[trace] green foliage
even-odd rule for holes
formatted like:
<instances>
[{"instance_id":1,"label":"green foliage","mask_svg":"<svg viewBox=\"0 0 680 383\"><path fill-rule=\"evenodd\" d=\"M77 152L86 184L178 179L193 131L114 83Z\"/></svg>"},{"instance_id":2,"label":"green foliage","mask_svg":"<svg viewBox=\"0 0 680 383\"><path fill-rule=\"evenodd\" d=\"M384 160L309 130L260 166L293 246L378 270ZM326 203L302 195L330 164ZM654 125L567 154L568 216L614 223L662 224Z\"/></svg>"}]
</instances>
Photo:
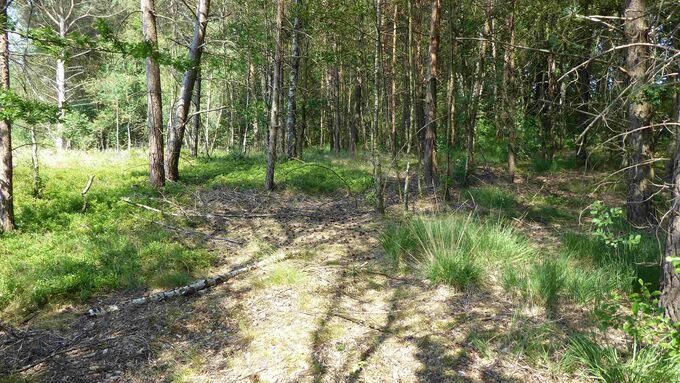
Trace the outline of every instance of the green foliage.
<instances>
[{"instance_id":1,"label":"green foliage","mask_svg":"<svg viewBox=\"0 0 680 383\"><path fill-rule=\"evenodd\" d=\"M565 358L565 364L573 367L585 367L589 375L604 382L668 382L680 380L680 324L674 323L664 315L658 299L660 291L649 291L649 285L639 280L639 292L630 294L627 301L614 293L596 311L603 329L616 328L623 331L630 339L626 350L621 351L612 346L603 346L585 336L573 336Z\"/></svg>"},{"instance_id":2,"label":"green foliage","mask_svg":"<svg viewBox=\"0 0 680 383\"><path fill-rule=\"evenodd\" d=\"M38 101L25 98L17 94L11 90L0 90L0 104L3 108L0 108L0 119L11 121L22 120L29 124L56 122L58 119L58 109L54 106Z\"/></svg>"},{"instance_id":3,"label":"green foliage","mask_svg":"<svg viewBox=\"0 0 680 383\"><path fill-rule=\"evenodd\" d=\"M602 201L597 201L590 206L590 213L594 229L592 233L594 237L602 241L609 246L617 249L620 245L628 247L640 244L641 235L630 233L627 237L619 235L613 231L612 227L614 226L616 220L621 221L624 215L623 209L618 207L607 207Z\"/></svg>"},{"instance_id":4,"label":"green foliage","mask_svg":"<svg viewBox=\"0 0 680 383\"><path fill-rule=\"evenodd\" d=\"M176 242L171 234L148 221L152 214L132 209L119 199L137 192L140 198L153 193L146 185L146 175L132 175L130 168L145 158L137 155L130 157L76 153L66 156L54 156L50 166L42 167L45 186L43 198L37 199L30 195L32 179L27 166L22 166L21 158L16 172L17 232L3 235L0 245L0 253L10 255L0 258L0 310L22 313L49 304L85 300L95 293L115 289L128 289L148 286L166 288L185 283L213 262L215 256L193 245ZM88 211L82 212L83 201L79 192L91 173L97 176L88 196Z\"/></svg>"}]
</instances>

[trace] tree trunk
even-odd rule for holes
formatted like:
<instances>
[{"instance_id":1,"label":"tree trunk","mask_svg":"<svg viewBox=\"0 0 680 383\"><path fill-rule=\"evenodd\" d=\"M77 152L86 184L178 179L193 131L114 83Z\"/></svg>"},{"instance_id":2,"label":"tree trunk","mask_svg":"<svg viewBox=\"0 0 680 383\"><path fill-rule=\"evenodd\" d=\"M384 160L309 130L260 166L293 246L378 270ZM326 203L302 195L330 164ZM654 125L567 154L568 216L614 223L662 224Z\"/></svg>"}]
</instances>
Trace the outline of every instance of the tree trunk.
<instances>
[{"instance_id":1,"label":"tree trunk","mask_svg":"<svg viewBox=\"0 0 680 383\"><path fill-rule=\"evenodd\" d=\"M286 153L288 157L295 157L299 154L296 151L297 147L296 142L297 135L296 118L296 97L300 58L300 48L301 12L302 0L294 0L294 8L295 16L293 28L291 68L289 82L288 100L287 121L286 125L287 139Z\"/></svg>"},{"instance_id":2,"label":"tree trunk","mask_svg":"<svg viewBox=\"0 0 680 383\"><path fill-rule=\"evenodd\" d=\"M350 138L349 149L351 154L355 156L357 149L358 137L359 131L359 127L362 123L362 99L361 78L359 74L355 77L357 77L353 92L352 100L353 106L353 122L350 128Z\"/></svg>"},{"instance_id":3,"label":"tree trunk","mask_svg":"<svg viewBox=\"0 0 680 383\"><path fill-rule=\"evenodd\" d=\"M375 30L376 34L375 39L374 74L374 99L373 122L371 128L371 149L374 177L374 182L376 202L376 209L379 214L384 214L385 210L383 192L383 186L381 166L377 151L377 135L379 130L380 112L380 69L382 65L382 59L381 54L382 50L381 43L381 0L375 0L375 8L376 12L375 25Z\"/></svg>"},{"instance_id":4,"label":"tree trunk","mask_svg":"<svg viewBox=\"0 0 680 383\"><path fill-rule=\"evenodd\" d=\"M146 67L147 99L148 106L147 113L147 121L149 132L149 157L150 183L155 187L162 187L165 183L165 178L163 166L163 138L162 105L160 71L159 66L153 55L149 55L146 59ZM154 51L158 48L155 9L154 0L141 0L141 7L144 41L152 47Z\"/></svg>"},{"instance_id":5,"label":"tree trunk","mask_svg":"<svg viewBox=\"0 0 680 383\"><path fill-rule=\"evenodd\" d=\"M276 158L276 151L277 135L279 128L279 112L280 96L279 87L280 83L279 78L281 74L282 38L282 25L284 10L284 0L277 0L276 27L274 66L272 86L272 99L270 113L269 137L267 151L267 166L265 182L265 190L269 191L273 190L275 186L274 181L274 177Z\"/></svg>"},{"instance_id":6,"label":"tree trunk","mask_svg":"<svg viewBox=\"0 0 680 383\"><path fill-rule=\"evenodd\" d=\"M432 4L430 24L430 39L427 74L426 111L425 134L423 146L423 166L425 183L429 191L434 191L435 175L435 156L436 134L436 114L437 80L437 61L439 46L439 29L441 10L441 0L434 0Z\"/></svg>"},{"instance_id":7,"label":"tree trunk","mask_svg":"<svg viewBox=\"0 0 680 383\"><path fill-rule=\"evenodd\" d=\"M341 142L340 135L341 131L340 102L340 83L338 66L335 62L331 71L332 102L333 134L333 140L335 144L334 149L335 154L338 155L341 148ZM333 49L337 54L337 44L336 39L334 36Z\"/></svg>"},{"instance_id":8,"label":"tree trunk","mask_svg":"<svg viewBox=\"0 0 680 383\"><path fill-rule=\"evenodd\" d=\"M665 255L662 262L663 270L660 283L662 294L660 298L661 304L667 316L671 318L674 322L680 321L680 276L677 272L673 263L667 261L669 257L675 258L680 257L680 135L680 90L676 94L676 116L675 120L679 125L674 126L675 138L675 152L673 155L672 173L673 171L672 184L672 205L666 245Z\"/></svg>"},{"instance_id":9,"label":"tree trunk","mask_svg":"<svg viewBox=\"0 0 680 383\"><path fill-rule=\"evenodd\" d=\"M130 151L132 146L131 131L130 123L129 122L126 124L127 134L127 148L128 152ZM161 162L162 164L162 161Z\"/></svg>"},{"instance_id":10,"label":"tree trunk","mask_svg":"<svg viewBox=\"0 0 680 383\"><path fill-rule=\"evenodd\" d=\"M179 178L179 163L181 148L187 122L187 117L189 109L203 49L210 5L210 0L198 0L197 14L192 41L189 50L188 58L193 66L184 73L183 80L179 96L177 102L174 116L169 133L166 163L165 168L166 178L171 181L177 181Z\"/></svg>"},{"instance_id":11,"label":"tree trunk","mask_svg":"<svg viewBox=\"0 0 680 383\"><path fill-rule=\"evenodd\" d=\"M392 32L392 46L391 69L391 89L390 94L391 108L391 146L393 154L395 158L399 150L397 134L397 119L396 106L397 102L396 91L396 80L397 72L396 74L397 50L396 48L397 44L397 29L398 9L398 5L396 2L394 5L393 25Z\"/></svg>"},{"instance_id":12,"label":"tree trunk","mask_svg":"<svg viewBox=\"0 0 680 383\"><path fill-rule=\"evenodd\" d=\"M512 0L511 5L512 9L508 19L508 28L510 35L510 41L505 51L503 78L503 100L505 101L501 112L502 122L508 133L508 174L511 182L514 182L516 170L515 155L515 145L516 135L514 115L516 103L514 89L515 67L515 56L514 52L515 38L515 15L516 1Z\"/></svg>"},{"instance_id":13,"label":"tree trunk","mask_svg":"<svg viewBox=\"0 0 680 383\"><path fill-rule=\"evenodd\" d=\"M39 162L38 145L35 127L30 127L31 147L32 149L31 153L32 175L32 196L36 198L42 198L42 180L40 175Z\"/></svg>"},{"instance_id":14,"label":"tree trunk","mask_svg":"<svg viewBox=\"0 0 680 383\"><path fill-rule=\"evenodd\" d=\"M118 102L116 102L116 106L115 110L116 116L116 151L120 151L120 120Z\"/></svg>"},{"instance_id":15,"label":"tree trunk","mask_svg":"<svg viewBox=\"0 0 680 383\"><path fill-rule=\"evenodd\" d=\"M66 100L65 77L65 62L62 58L57 59L55 75L55 83L57 94L57 107L59 111L59 119L56 125L55 142L55 147L59 150L64 150L68 148L67 140L64 135L65 134L63 121L65 117L65 104Z\"/></svg>"},{"instance_id":16,"label":"tree trunk","mask_svg":"<svg viewBox=\"0 0 680 383\"><path fill-rule=\"evenodd\" d=\"M628 177L629 175L629 187L627 201L627 208L628 220L635 225L647 225L653 217L650 189L650 181L653 177L653 168L651 162L652 155L650 145L653 132L651 128L646 128L649 124L651 113L651 104L645 100L641 88L648 83L647 73L649 52L647 47L640 45L648 42L648 26L646 18L645 0L628 0L625 15L624 31L628 44L639 44L628 47L626 62L626 69L629 75L629 81L635 91L629 96L628 109L629 130L627 139L630 153Z\"/></svg>"},{"instance_id":17,"label":"tree trunk","mask_svg":"<svg viewBox=\"0 0 680 383\"><path fill-rule=\"evenodd\" d=\"M483 28L482 39L479 44L479 58L476 66L472 97L470 109L470 120L468 129L467 144L467 156L465 164L465 177L474 172L475 164L475 155L474 151L476 136L476 127L478 116L479 103L483 92L483 79L485 67L487 48L487 41L490 28L490 21L493 4L491 1L488 1L486 6L487 18Z\"/></svg>"},{"instance_id":18,"label":"tree trunk","mask_svg":"<svg viewBox=\"0 0 680 383\"><path fill-rule=\"evenodd\" d=\"M414 52L414 34L413 5L412 0L408 0L408 41L407 45L408 64L409 102L409 114L408 141L406 153L410 155L414 137L418 137L416 121L416 76Z\"/></svg>"},{"instance_id":19,"label":"tree trunk","mask_svg":"<svg viewBox=\"0 0 680 383\"><path fill-rule=\"evenodd\" d=\"M192 118L193 126L193 131L191 143L190 154L191 158L196 158L198 155L199 138L201 133L201 117L200 113L195 113ZM201 110L201 89L202 83L200 71L199 67L198 72L195 81L195 92L194 90L193 100L195 111L198 112Z\"/></svg>"},{"instance_id":20,"label":"tree trunk","mask_svg":"<svg viewBox=\"0 0 680 383\"><path fill-rule=\"evenodd\" d=\"M13 191L13 161L12 156L11 123L7 120L0 120L0 231L7 232L14 230L15 226L14 216ZM7 9L9 4L7 0L0 0L0 25L2 29L0 36L0 85L3 92L9 92L10 87L9 53L8 22Z\"/></svg>"}]
</instances>

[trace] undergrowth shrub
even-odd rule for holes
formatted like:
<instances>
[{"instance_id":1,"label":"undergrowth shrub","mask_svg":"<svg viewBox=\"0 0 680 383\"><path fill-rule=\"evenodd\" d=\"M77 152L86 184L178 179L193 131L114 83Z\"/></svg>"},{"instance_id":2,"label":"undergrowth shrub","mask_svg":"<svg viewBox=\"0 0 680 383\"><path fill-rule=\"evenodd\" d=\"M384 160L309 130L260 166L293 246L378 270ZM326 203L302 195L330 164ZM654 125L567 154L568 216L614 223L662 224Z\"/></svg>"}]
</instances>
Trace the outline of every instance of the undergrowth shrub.
<instances>
[{"instance_id":1,"label":"undergrowth shrub","mask_svg":"<svg viewBox=\"0 0 680 383\"><path fill-rule=\"evenodd\" d=\"M583 369L586 376L606 383L622 382L643 383L680 382L680 324L671 322L664 314L659 302L660 291L649 291L649 285L639 280L639 292L630 294L627 299L612 293L609 299L600 305L596 313L604 330L614 328L623 332L628 338L623 348L600 343L585 335L572 336L563 363L570 370Z\"/></svg>"}]
</instances>

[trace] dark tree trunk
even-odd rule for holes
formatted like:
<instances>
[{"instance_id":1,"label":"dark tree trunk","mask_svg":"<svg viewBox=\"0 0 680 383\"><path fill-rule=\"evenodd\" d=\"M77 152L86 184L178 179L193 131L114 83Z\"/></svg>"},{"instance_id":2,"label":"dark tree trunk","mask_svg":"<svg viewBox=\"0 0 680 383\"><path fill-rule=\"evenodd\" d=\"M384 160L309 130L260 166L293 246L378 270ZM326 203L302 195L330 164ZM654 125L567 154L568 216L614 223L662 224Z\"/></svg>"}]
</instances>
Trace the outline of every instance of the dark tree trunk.
<instances>
[{"instance_id":1,"label":"dark tree trunk","mask_svg":"<svg viewBox=\"0 0 680 383\"><path fill-rule=\"evenodd\" d=\"M439 29L441 9L441 0L434 0L432 3L430 26L430 42L428 60L426 102L426 123L424 128L425 134L423 148L423 164L424 176L426 185L429 190L434 190L435 174L435 156L436 134L436 104L437 82L437 59L439 47Z\"/></svg>"},{"instance_id":2,"label":"dark tree trunk","mask_svg":"<svg viewBox=\"0 0 680 383\"><path fill-rule=\"evenodd\" d=\"M150 55L146 60L147 103L148 103L147 114L147 121L149 133L149 157L150 183L155 187L162 187L165 183L165 178L163 164L163 116L161 90L160 69L153 55ZM142 19L144 39L155 51L158 48L155 9L154 0L141 0Z\"/></svg>"},{"instance_id":3,"label":"dark tree trunk","mask_svg":"<svg viewBox=\"0 0 680 383\"><path fill-rule=\"evenodd\" d=\"M628 174L629 178L629 187L627 201L627 211L628 219L632 224L639 225L649 224L653 217L653 209L650 191L650 182L653 177L651 142L653 132L651 128L644 128L649 125L651 114L651 104L645 99L641 89L648 81L648 76L647 72L649 51L646 46L640 45L648 42L648 25L646 19L646 9L644 0L628 0L625 15L624 29L627 41L631 45L627 50L626 66L633 91L629 98L628 109L628 118L629 122L627 139L628 149L630 153Z\"/></svg>"},{"instance_id":4,"label":"dark tree trunk","mask_svg":"<svg viewBox=\"0 0 680 383\"><path fill-rule=\"evenodd\" d=\"M273 190L275 186L274 181L274 176L276 159L277 137L279 126L279 113L280 95L279 88L281 71L282 39L282 24L284 9L284 0L277 0L275 51L274 60L274 68L273 72L270 115L270 120L268 137L267 156L267 165L265 183L265 189L269 191Z\"/></svg>"},{"instance_id":5,"label":"dark tree trunk","mask_svg":"<svg viewBox=\"0 0 680 383\"><path fill-rule=\"evenodd\" d=\"M353 122L350 128L350 138L349 147L350 153L354 155L356 153L357 147L359 130L359 126L363 123L362 118L362 98L361 79L359 75L357 75L356 83L354 87L352 99L353 105Z\"/></svg>"},{"instance_id":6,"label":"dark tree trunk","mask_svg":"<svg viewBox=\"0 0 680 383\"><path fill-rule=\"evenodd\" d=\"M181 148L187 122L187 117L189 109L203 49L210 5L210 0L198 0L197 17L195 24L193 37L189 50L188 58L193 66L184 73L182 85L176 106L174 118L170 126L165 171L167 180L176 181L179 179L179 163Z\"/></svg>"},{"instance_id":7,"label":"dark tree trunk","mask_svg":"<svg viewBox=\"0 0 680 383\"><path fill-rule=\"evenodd\" d=\"M299 154L295 151L297 147L296 142L297 133L296 120L296 105L297 87L300 57L300 40L301 19L300 14L301 0L294 0L294 8L295 16L293 29L291 69L290 73L288 99L287 124L286 128L287 134L287 142L286 153L288 157L295 157Z\"/></svg>"},{"instance_id":8,"label":"dark tree trunk","mask_svg":"<svg viewBox=\"0 0 680 383\"><path fill-rule=\"evenodd\" d=\"M680 136L680 90L676 94L676 116L675 120L678 125L674 127L675 137L675 152L673 153L672 174L672 205L664 258L662 263L663 267L663 271L660 282L662 294L660 300L666 314L675 322L680 321L680 276L671 262L667 262L669 257L674 258L680 257Z\"/></svg>"},{"instance_id":9,"label":"dark tree trunk","mask_svg":"<svg viewBox=\"0 0 680 383\"><path fill-rule=\"evenodd\" d=\"M484 87L483 79L485 72L485 68L487 49L488 44L486 40L489 36L492 9L493 5L493 1L487 1L486 11L487 15L487 19L484 25L482 39L479 44L479 57L475 71L470 110L470 119L467 138L467 153L465 165L465 177L474 172L475 164L476 125L478 120L478 110Z\"/></svg>"},{"instance_id":10,"label":"dark tree trunk","mask_svg":"<svg viewBox=\"0 0 680 383\"><path fill-rule=\"evenodd\" d=\"M374 68L373 67L374 83L374 101L373 120L371 126L371 154L373 166L374 183L376 202L376 209L379 214L384 214L385 210L383 191L382 171L379 157L377 151L377 138L379 130L380 114L380 77L382 62L381 31L381 0L375 0L375 30L376 34L375 39Z\"/></svg>"},{"instance_id":11,"label":"dark tree trunk","mask_svg":"<svg viewBox=\"0 0 680 383\"><path fill-rule=\"evenodd\" d=\"M502 122L508 133L508 174L511 182L514 182L516 170L515 155L515 145L516 135L514 115L516 105L514 88L515 70L515 57L514 53L515 35L515 10L516 0L511 1L512 10L508 20L508 28L510 35L510 42L505 52L503 78L503 96L504 104L501 113Z\"/></svg>"},{"instance_id":12,"label":"dark tree trunk","mask_svg":"<svg viewBox=\"0 0 680 383\"><path fill-rule=\"evenodd\" d=\"M10 121L6 120L0 120L0 231L7 232L14 230L15 226L14 218L13 197L13 169L12 152L11 129ZM9 4L7 0L0 0L0 25L2 29L0 36L0 88L5 92L10 90L9 51L8 24L7 9Z\"/></svg>"}]
</instances>

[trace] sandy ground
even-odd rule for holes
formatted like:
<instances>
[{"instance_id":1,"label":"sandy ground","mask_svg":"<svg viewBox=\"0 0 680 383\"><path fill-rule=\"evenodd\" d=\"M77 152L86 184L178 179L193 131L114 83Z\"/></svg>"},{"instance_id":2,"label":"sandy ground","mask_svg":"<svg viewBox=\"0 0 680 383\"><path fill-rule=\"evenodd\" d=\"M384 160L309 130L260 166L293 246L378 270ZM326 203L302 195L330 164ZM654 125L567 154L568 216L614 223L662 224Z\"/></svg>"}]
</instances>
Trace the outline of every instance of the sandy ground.
<instances>
[{"instance_id":1,"label":"sandy ground","mask_svg":"<svg viewBox=\"0 0 680 383\"><path fill-rule=\"evenodd\" d=\"M516 305L490 282L486 288L461 293L445 286L434 286L414 275L396 272L384 258L378 239L382 222L365 201L344 196L325 197L214 188L196 193L191 206L177 207L174 211L212 215L197 228L209 237L207 245L221 256L214 275L275 253L286 253L287 259L237 277L202 294L124 309L95 319L74 313L83 308L65 308L48 319L50 327L31 326L19 329L15 335L0 331L0 375L13 371L8 381L83 382L103 381L112 382L456 382L563 382L572 380L551 368L548 361L528 360L516 347L523 337L544 337L545 317L538 309ZM97 304L115 303L131 296L114 295L103 298ZM239 246L223 242L218 237L240 238L248 245ZM547 326L570 327L569 317ZM545 337L546 347L560 337L552 334Z\"/></svg>"}]
</instances>

